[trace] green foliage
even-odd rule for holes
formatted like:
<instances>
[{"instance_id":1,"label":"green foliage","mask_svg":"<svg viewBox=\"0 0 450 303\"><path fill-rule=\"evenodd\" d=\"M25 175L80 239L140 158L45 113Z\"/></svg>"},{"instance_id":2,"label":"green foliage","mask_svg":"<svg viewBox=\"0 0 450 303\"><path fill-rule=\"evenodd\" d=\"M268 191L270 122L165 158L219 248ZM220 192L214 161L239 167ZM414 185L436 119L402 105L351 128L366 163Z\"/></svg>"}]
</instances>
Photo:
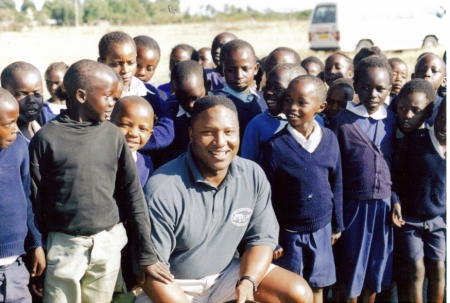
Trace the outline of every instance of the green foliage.
<instances>
[{"instance_id":1,"label":"green foliage","mask_svg":"<svg viewBox=\"0 0 450 303\"><path fill-rule=\"evenodd\" d=\"M59 25L75 25L75 13L74 2L69 0L56 0L50 1L46 0L44 4L43 9L46 13L51 19L56 19Z\"/></svg>"},{"instance_id":2,"label":"green foliage","mask_svg":"<svg viewBox=\"0 0 450 303\"><path fill-rule=\"evenodd\" d=\"M14 0L0 0L0 8L1 10L5 9L8 10L14 10L15 12L15 4Z\"/></svg>"}]
</instances>

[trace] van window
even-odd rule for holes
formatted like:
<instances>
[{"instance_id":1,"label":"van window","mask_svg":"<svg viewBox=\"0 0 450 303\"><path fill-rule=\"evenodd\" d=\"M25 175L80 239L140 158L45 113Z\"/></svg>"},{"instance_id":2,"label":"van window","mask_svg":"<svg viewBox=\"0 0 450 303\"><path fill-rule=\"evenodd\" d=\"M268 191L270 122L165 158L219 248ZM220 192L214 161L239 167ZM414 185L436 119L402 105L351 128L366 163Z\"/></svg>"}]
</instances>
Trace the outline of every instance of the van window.
<instances>
[{"instance_id":1,"label":"van window","mask_svg":"<svg viewBox=\"0 0 450 303\"><path fill-rule=\"evenodd\" d=\"M332 23L336 22L336 6L334 5L326 5L322 6L318 6L315 11L312 22L313 24L320 23Z\"/></svg>"}]
</instances>

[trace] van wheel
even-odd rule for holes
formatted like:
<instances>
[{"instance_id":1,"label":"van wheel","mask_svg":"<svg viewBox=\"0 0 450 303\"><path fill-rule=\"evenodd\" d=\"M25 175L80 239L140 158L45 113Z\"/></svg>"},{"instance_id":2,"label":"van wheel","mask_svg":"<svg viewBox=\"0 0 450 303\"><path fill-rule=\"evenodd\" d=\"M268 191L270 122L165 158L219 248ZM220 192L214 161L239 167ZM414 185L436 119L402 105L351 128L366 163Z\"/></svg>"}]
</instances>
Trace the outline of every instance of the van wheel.
<instances>
[{"instance_id":1,"label":"van wheel","mask_svg":"<svg viewBox=\"0 0 450 303\"><path fill-rule=\"evenodd\" d=\"M438 43L437 39L433 36L427 36L423 41L422 49L430 49L435 47L439 44Z\"/></svg>"},{"instance_id":2,"label":"van wheel","mask_svg":"<svg viewBox=\"0 0 450 303\"><path fill-rule=\"evenodd\" d=\"M373 43L371 41L367 40L361 40L358 44L355 50L357 52L358 52L363 48L369 48L373 46Z\"/></svg>"}]
</instances>

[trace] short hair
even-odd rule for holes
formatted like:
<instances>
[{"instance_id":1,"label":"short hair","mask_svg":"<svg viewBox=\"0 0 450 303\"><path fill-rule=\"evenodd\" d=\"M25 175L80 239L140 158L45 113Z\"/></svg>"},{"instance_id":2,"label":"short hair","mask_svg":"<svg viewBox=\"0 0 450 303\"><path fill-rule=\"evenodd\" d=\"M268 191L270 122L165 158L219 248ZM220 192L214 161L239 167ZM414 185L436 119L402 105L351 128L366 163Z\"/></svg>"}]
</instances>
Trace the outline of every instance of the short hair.
<instances>
[{"instance_id":1,"label":"short hair","mask_svg":"<svg viewBox=\"0 0 450 303\"><path fill-rule=\"evenodd\" d=\"M354 88L354 80L350 78L338 78L331 83L330 88L337 85L344 84L349 85L353 90Z\"/></svg>"},{"instance_id":2,"label":"short hair","mask_svg":"<svg viewBox=\"0 0 450 303\"><path fill-rule=\"evenodd\" d=\"M355 64L354 66L352 59L347 55L341 52L335 51L337 52L335 52L326 58L325 63L329 60L331 56L335 55L339 55L345 58L347 62L349 65L349 69L352 71L354 71Z\"/></svg>"},{"instance_id":3,"label":"short hair","mask_svg":"<svg viewBox=\"0 0 450 303\"><path fill-rule=\"evenodd\" d=\"M356 66L359 62L365 58L372 56L376 56L381 58L387 60L387 59L386 55L382 52L380 48L376 46L373 46L369 48L364 47L359 50L359 51L355 56L353 60L353 65Z\"/></svg>"},{"instance_id":4,"label":"short hair","mask_svg":"<svg viewBox=\"0 0 450 303\"><path fill-rule=\"evenodd\" d=\"M408 95L416 92L425 93L426 97L426 99L430 102L434 102L436 98L436 94L432 86L427 80L420 78L415 78L408 82L403 86L398 94L398 100L399 100Z\"/></svg>"},{"instance_id":5,"label":"short hair","mask_svg":"<svg viewBox=\"0 0 450 303\"><path fill-rule=\"evenodd\" d=\"M5 104L12 104L18 106L18 103L14 97L10 92L3 88L0 88L0 116L2 113L4 103Z\"/></svg>"},{"instance_id":6,"label":"short hair","mask_svg":"<svg viewBox=\"0 0 450 303\"><path fill-rule=\"evenodd\" d=\"M78 89L82 89L88 91L92 89L95 79L101 78L103 75L99 77L98 72L107 73L114 79L117 79L117 74L108 66L102 63L93 60L83 59L72 64L64 76L63 85L67 93L69 100L73 101Z\"/></svg>"},{"instance_id":7,"label":"short hair","mask_svg":"<svg viewBox=\"0 0 450 303\"><path fill-rule=\"evenodd\" d=\"M213 40L212 45L213 45L218 42L219 42L218 40L219 36L224 36L229 37L233 39L238 39L238 38L235 34L228 32L223 32L215 36L215 38Z\"/></svg>"},{"instance_id":8,"label":"short hair","mask_svg":"<svg viewBox=\"0 0 450 303\"><path fill-rule=\"evenodd\" d=\"M278 47L272 51L267 57L265 61L266 68L267 68L272 64L270 64L272 60L274 53L279 52L285 52L291 54L294 58L294 63L300 65L301 63L301 58L299 54L294 50L290 48L286 47ZM271 70L265 70L266 74L267 73Z\"/></svg>"},{"instance_id":9,"label":"short hair","mask_svg":"<svg viewBox=\"0 0 450 303\"><path fill-rule=\"evenodd\" d=\"M392 57L394 58L389 58L388 61L391 66L392 66L393 63L397 63L404 64L406 67L406 63L401 59L397 57Z\"/></svg>"},{"instance_id":10,"label":"short hair","mask_svg":"<svg viewBox=\"0 0 450 303\"><path fill-rule=\"evenodd\" d=\"M311 56L306 58L302 61L301 62L301 66L306 69L306 65L310 63L314 63L319 65L321 70L325 69L324 68L324 64L320 59L315 56Z\"/></svg>"},{"instance_id":11,"label":"short hair","mask_svg":"<svg viewBox=\"0 0 450 303\"><path fill-rule=\"evenodd\" d=\"M417 58L416 62L417 62L422 58L425 56L429 55L430 54L436 55L434 53L430 52L423 52L425 53L421 53Z\"/></svg>"},{"instance_id":12,"label":"short hair","mask_svg":"<svg viewBox=\"0 0 450 303\"><path fill-rule=\"evenodd\" d=\"M190 57L190 59L195 61L199 61L199 56L197 51L191 46L187 44L178 44L172 49L171 54L171 55L175 53L177 50L181 49L187 52Z\"/></svg>"},{"instance_id":13,"label":"short hair","mask_svg":"<svg viewBox=\"0 0 450 303\"><path fill-rule=\"evenodd\" d=\"M431 52L427 52L422 54L421 54L418 59L415 65L414 70L416 70L417 66L418 66L422 59L430 55L434 56L436 58L441 61L441 62L444 66L443 72L445 76L446 74L446 65L445 61L436 54Z\"/></svg>"},{"instance_id":14,"label":"short hair","mask_svg":"<svg viewBox=\"0 0 450 303\"><path fill-rule=\"evenodd\" d=\"M209 47L203 47L201 48L196 52L200 53L201 50L202 52L202 50L207 52L210 53L211 52L211 48Z\"/></svg>"},{"instance_id":15,"label":"short hair","mask_svg":"<svg viewBox=\"0 0 450 303\"><path fill-rule=\"evenodd\" d=\"M122 98L121 98L117 101L111 114L111 121L115 120L116 116L119 118L122 112L125 105L126 104L140 105L141 106L146 108L151 111L154 115L154 111L153 108L150 103L143 98L143 97L135 95L130 95L132 96L126 96ZM151 120L153 121L153 117Z\"/></svg>"},{"instance_id":16,"label":"short hair","mask_svg":"<svg viewBox=\"0 0 450 303\"><path fill-rule=\"evenodd\" d=\"M148 49L153 50L156 52L159 57L160 57L161 51L160 52L160 47L156 40L148 36L144 35L140 35L133 38L134 42L135 42L136 46L142 46Z\"/></svg>"},{"instance_id":17,"label":"short hair","mask_svg":"<svg viewBox=\"0 0 450 303\"><path fill-rule=\"evenodd\" d=\"M237 39L230 41L223 46L220 53L220 61L223 62L230 56L232 52L237 51L243 49L249 49L254 59L255 63L256 63L257 58L254 49L252 45L246 41L238 39Z\"/></svg>"},{"instance_id":18,"label":"short hair","mask_svg":"<svg viewBox=\"0 0 450 303\"><path fill-rule=\"evenodd\" d=\"M334 88L339 89L343 89L348 96L348 99L352 100L354 96L354 90L353 85L347 82L343 82L335 83L336 81L337 80L333 81L327 92L327 98L330 94L330 93ZM344 79L346 78L342 78L340 79ZM347 77L346 79L348 79Z\"/></svg>"},{"instance_id":19,"label":"short hair","mask_svg":"<svg viewBox=\"0 0 450 303\"><path fill-rule=\"evenodd\" d=\"M322 103L326 101L327 93L327 88L323 81L319 78L315 76L309 75L304 75L294 78L289 84L288 90L289 89L296 83L299 82L304 82L311 83L315 86L316 90L316 93L319 98L319 101Z\"/></svg>"},{"instance_id":20,"label":"short hair","mask_svg":"<svg viewBox=\"0 0 450 303\"><path fill-rule=\"evenodd\" d=\"M278 64L270 70L267 76L268 79L273 71L274 72L276 70L287 70L293 73L296 73L300 75L306 75L307 73L307 71L301 66L297 64L289 63L281 63L283 64Z\"/></svg>"},{"instance_id":21,"label":"short hair","mask_svg":"<svg viewBox=\"0 0 450 303\"><path fill-rule=\"evenodd\" d=\"M354 80L356 84L360 79L363 73L372 68L381 68L386 69L389 75L389 80L391 85L393 77L393 72L391 67L389 63L386 59L380 58L382 57L370 56L372 57L367 57L360 61L356 67L355 66Z\"/></svg>"},{"instance_id":22,"label":"short hair","mask_svg":"<svg viewBox=\"0 0 450 303\"><path fill-rule=\"evenodd\" d=\"M199 79L203 79L203 80L206 85L207 78L206 73L202 66L198 61L190 60L185 60L187 61L182 61L175 64L171 72L171 82L180 83L186 81L190 76L195 76Z\"/></svg>"},{"instance_id":23,"label":"short hair","mask_svg":"<svg viewBox=\"0 0 450 303\"><path fill-rule=\"evenodd\" d=\"M33 65L27 62L21 61L16 61L5 67L1 74L0 78L1 86L5 87L10 84L14 79L14 75L18 72L35 72L41 76L41 75L38 69Z\"/></svg>"},{"instance_id":24,"label":"short hair","mask_svg":"<svg viewBox=\"0 0 450 303\"><path fill-rule=\"evenodd\" d=\"M106 34L100 39L98 47L99 51L99 58L103 61L105 61L108 54L109 48L111 45L116 44L121 44L130 43L135 46L135 43L133 39L127 33L120 31L114 31Z\"/></svg>"},{"instance_id":25,"label":"short hair","mask_svg":"<svg viewBox=\"0 0 450 303\"><path fill-rule=\"evenodd\" d=\"M235 113L237 118L238 113L236 107L232 101L224 96L218 95L208 95L201 98L196 101L192 109L191 116L191 128L195 122L200 114L204 111L217 106L223 106L229 109Z\"/></svg>"},{"instance_id":26,"label":"short hair","mask_svg":"<svg viewBox=\"0 0 450 303\"><path fill-rule=\"evenodd\" d=\"M47 68L45 72L45 76L50 75L51 71L55 70L59 70L65 72L67 71L69 67L70 66L63 62L52 62Z\"/></svg>"}]
</instances>

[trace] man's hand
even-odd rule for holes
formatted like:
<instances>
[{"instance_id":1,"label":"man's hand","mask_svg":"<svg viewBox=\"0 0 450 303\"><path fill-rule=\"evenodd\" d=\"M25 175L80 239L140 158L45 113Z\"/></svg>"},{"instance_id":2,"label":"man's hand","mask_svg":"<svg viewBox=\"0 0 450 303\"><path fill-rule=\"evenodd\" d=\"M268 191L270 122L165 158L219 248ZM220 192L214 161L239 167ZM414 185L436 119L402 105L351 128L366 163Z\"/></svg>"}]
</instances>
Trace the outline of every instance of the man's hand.
<instances>
[{"instance_id":1,"label":"man's hand","mask_svg":"<svg viewBox=\"0 0 450 303\"><path fill-rule=\"evenodd\" d=\"M34 251L32 257L32 268L31 277L34 277L41 276L43 272L46 267L46 260L44 251L42 247L37 247Z\"/></svg>"},{"instance_id":2,"label":"man's hand","mask_svg":"<svg viewBox=\"0 0 450 303\"><path fill-rule=\"evenodd\" d=\"M284 251L282 247L281 246L277 246L279 247L273 252L273 260L276 260L282 257L284 253Z\"/></svg>"},{"instance_id":3,"label":"man's hand","mask_svg":"<svg viewBox=\"0 0 450 303\"><path fill-rule=\"evenodd\" d=\"M254 300L253 291L253 283L247 280L242 280L239 286L237 287L235 291L235 295L237 299L237 303L245 303L247 299L248 300Z\"/></svg>"},{"instance_id":4,"label":"man's hand","mask_svg":"<svg viewBox=\"0 0 450 303\"><path fill-rule=\"evenodd\" d=\"M405 224L405 222L402 218L401 211L401 207L399 203L394 203L392 209L392 221L395 226L399 227L399 228Z\"/></svg>"},{"instance_id":5,"label":"man's hand","mask_svg":"<svg viewBox=\"0 0 450 303\"><path fill-rule=\"evenodd\" d=\"M337 233L332 233L332 237L331 242L333 246L336 242L341 236L341 232Z\"/></svg>"},{"instance_id":6,"label":"man's hand","mask_svg":"<svg viewBox=\"0 0 450 303\"><path fill-rule=\"evenodd\" d=\"M140 285L145 284L147 275L156 280L165 284L169 284L169 283L173 282L174 277L171 274L169 270L162 263L158 261L158 262L152 265L146 266L142 266L141 264L141 274Z\"/></svg>"}]
</instances>

